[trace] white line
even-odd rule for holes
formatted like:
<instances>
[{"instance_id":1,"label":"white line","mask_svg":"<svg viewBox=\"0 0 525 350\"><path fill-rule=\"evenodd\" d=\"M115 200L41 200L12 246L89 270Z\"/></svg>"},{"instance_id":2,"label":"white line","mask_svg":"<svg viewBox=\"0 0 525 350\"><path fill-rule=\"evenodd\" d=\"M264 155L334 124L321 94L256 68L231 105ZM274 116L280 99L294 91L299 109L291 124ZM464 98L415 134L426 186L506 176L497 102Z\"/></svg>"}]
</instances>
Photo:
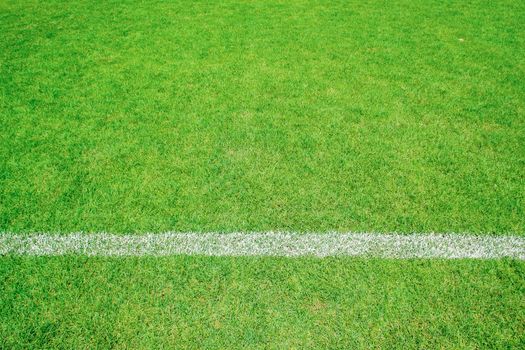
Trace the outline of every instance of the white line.
<instances>
[{"instance_id":1,"label":"white line","mask_svg":"<svg viewBox=\"0 0 525 350\"><path fill-rule=\"evenodd\" d=\"M311 256L317 257L338 256L354 256L398 259L423 258L458 259L464 258L477 259L488 259L509 258L525 260L525 236L494 236L459 234L407 234L349 233L284 233L278 232L256 233L169 233L122 235L102 233L94 234L73 233L64 235L52 234L20 234L0 233L0 255L58 256L62 255L109 256L158 256L181 255L226 256L279 256L288 257Z\"/></svg>"}]
</instances>

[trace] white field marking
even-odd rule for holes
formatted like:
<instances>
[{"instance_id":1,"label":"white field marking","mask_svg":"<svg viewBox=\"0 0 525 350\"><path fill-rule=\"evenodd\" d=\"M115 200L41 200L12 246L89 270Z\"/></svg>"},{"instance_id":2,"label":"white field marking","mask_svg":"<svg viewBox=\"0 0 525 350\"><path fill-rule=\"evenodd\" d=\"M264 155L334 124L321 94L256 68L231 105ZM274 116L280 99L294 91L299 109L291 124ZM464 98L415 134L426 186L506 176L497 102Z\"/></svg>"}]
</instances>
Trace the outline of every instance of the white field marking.
<instances>
[{"instance_id":1,"label":"white field marking","mask_svg":"<svg viewBox=\"0 0 525 350\"><path fill-rule=\"evenodd\" d=\"M255 233L181 233L169 232L153 234L123 235L103 233L91 234L75 233L63 235L42 233L36 234L22 234L0 233L0 255L56 256L61 255L105 256L161 256L184 255L223 256L276 256L291 257L310 256L314 257L343 256L372 257L398 259L421 258L456 259L466 258L473 259L488 259L509 258L525 260L525 237L517 236L486 236L462 234L398 234L360 233L295 233L277 232Z\"/></svg>"}]
</instances>

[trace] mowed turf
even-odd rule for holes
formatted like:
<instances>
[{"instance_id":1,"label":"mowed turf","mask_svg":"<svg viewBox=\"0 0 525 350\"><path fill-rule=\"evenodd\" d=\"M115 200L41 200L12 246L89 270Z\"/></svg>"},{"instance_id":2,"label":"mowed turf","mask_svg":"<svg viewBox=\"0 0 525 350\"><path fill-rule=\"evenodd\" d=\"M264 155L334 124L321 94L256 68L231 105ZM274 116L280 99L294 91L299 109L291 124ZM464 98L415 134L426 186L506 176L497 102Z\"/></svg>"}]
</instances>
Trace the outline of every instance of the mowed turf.
<instances>
[{"instance_id":1,"label":"mowed turf","mask_svg":"<svg viewBox=\"0 0 525 350\"><path fill-rule=\"evenodd\" d=\"M368 3L343 1L222 1L211 4L206 1L107 1L95 4L89 1L0 1L0 228L5 231L105 231L114 232L290 230L295 231L362 231L511 233L524 234L525 225L525 3L520 1L401 1Z\"/></svg>"},{"instance_id":2,"label":"mowed turf","mask_svg":"<svg viewBox=\"0 0 525 350\"><path fill-rule=\"evenodd\" d=\"M27 258L4 258L0 266L0 279L4 284L0 305L0 344L5 348L118 348L269 349L346 349L365 348L434 349L439 348L470 349L520 349L525 345L525 271L524 264L510 261L390 261L351 259L224 258L192 257L108 259L79 257Z\"/></svg>"},{"instance_id":3,"label":"mowed turf","mask_svg":"<svg viewBox=\"0 0 525 350\"><path fill-rule=\"evenodd\" d=\"M257 1L0 1L0 232L93 232L132 233L172 231L296 231L456 232L525 235L525 2L519 1ZM373 348L519 348L525 346L525 262L509 260L475 261L281 258L187 257L139 258L29 257L0 257L0 348Z\"/></svg>"}]
</instances>

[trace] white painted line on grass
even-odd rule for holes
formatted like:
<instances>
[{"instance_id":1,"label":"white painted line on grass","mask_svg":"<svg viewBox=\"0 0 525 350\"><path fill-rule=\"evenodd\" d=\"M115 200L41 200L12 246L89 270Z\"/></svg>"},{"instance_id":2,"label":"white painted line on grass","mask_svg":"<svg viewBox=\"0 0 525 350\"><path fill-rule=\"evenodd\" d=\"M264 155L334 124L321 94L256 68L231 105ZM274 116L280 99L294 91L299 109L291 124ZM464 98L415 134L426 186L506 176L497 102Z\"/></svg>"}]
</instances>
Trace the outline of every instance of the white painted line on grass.
<instances>
[{"instance_id":1,"label":"white painted line on grass","mask_svg":"<svg viewBox=\"0 0 525 350\"><path fill-rule=\"evenodd\" d=\"M344 256L370 257L400 259L419 258L459 259L463 258L476 259L487 259L510 258L525 260L525 237L517 236L494 236L459 234L390 234L368 233L284 233L278 232L256 233L169 233L123 235L102 233L94 234L75 233L62 235L54 234L22 234L0 233L0 255L56 256L61 255L106 256L160 256L183 255L224 256L277 256L290 257L311 256L315 257Z\"/></svg>"}]
</instances>

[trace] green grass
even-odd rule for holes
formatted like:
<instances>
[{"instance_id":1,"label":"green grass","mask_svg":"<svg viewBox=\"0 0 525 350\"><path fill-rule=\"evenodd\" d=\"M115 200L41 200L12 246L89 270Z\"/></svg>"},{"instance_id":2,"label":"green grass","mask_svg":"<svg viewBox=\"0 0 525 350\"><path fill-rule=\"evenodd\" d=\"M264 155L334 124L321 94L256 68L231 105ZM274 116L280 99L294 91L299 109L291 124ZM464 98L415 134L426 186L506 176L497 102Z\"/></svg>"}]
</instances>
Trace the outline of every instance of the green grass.
<instances>
[{"instance_id":1,"label":"green grass","mask_svg":"<svg viewBox=\"0 0 525 350\"><path fill-rule=\"evenodd\" d=\"M93 231L132 232L176 230L185 231L291 230L296 231L462 231L478 233L525 233L525 221L525 3L518 1L397 1L391 2L227 1L211 4L206 1L108 1L96 4L90 1L0 1L0 228L5 231Z\"/></svg>"},{"instance_id":2,"label":"green grass","mask_svg":"<svg viewBox=\"0 0 525 350\"><path fill-rule=\"evenodd\" d=\"M59 258L5 258L0 266L0 279L4 284L0 301L0 348L126 348L273 349L382 348L417 349L456 348L519 349L525 345L525 264L509 261L385 261L344 258L332 259L232 258L187 257L112 259L63 257Z\"/></svg>"},{"instance_id":3,"label":"green grass","mask_svg":"<svg viewBox=\"0 0 525 350\"><path fill-rule=\"evenodd\" d=\"M525 235L525 2L512 0L480 1L214 1L0 1L0 232L69 232L250 231L283 230L297 231L462 232ZM179 257L122 259L73 257L0 257L0 348L442 348L525 348L525 263L513 261L386 261L343 258L317 259Z\"/></svg>"}]
</instances>

